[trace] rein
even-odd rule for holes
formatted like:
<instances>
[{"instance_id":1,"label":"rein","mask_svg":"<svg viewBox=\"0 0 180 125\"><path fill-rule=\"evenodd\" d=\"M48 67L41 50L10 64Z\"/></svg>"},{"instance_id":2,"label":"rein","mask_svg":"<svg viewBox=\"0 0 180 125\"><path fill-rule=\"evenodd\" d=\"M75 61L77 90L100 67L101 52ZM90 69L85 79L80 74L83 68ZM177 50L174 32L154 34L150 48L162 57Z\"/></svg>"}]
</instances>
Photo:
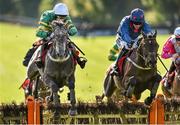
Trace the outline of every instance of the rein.
<instances>
[{"instance_id":1,"label":"rein","mask_svg":"<svg viewBox=\"0 0 180 125\"><path fill-rule=\"evenodd\" d=\"M144 70L149 70L153 68L148 67L143 67L139 65L132 60L128 57L127 60L133 64L133 65L139 69ZM144 56L141 54L137 52L137 56L138 55L145 61L146 60ZM152 39L153 41L153 38L147 38L151 40ZM140 46L139 45L139 47L140 47Z\"/></svg>"},{"instance_id":2,"label":"rein","mask_svg":"<svg viewBox=\"0 0 180 125\"><path fill-rule=\"evenodd\" d=\"M127 60L133 64L133 65L139 69L144 70L150 70L151 68L139 66L138 64L133 61L128 57Z\"/></svg>"},{"instance_id":3,"label":"rein","mask_svg":"<svg viewBox=\"0 0 180 125\"><path fill-rule=\"evenodd\" d=\"M47 54L47 55L50 59L51 60L54 62L62 63L63 62L67 61L70 57L71 51L68 51L67 55L68 56L62 59L58 58L56 58L52 57L49 51L48 53ZM52 44L52 46L55 51L55 48Z\"/></svg>"},{"instance_id":4,"label":"rein","mask_svg":"<svg viewBox=\"0 0 180 125\"><path fill-rule=\"evenodd\" d=\"M50 59L51 60L55 62L57 62L61 63L69 59L70 58L70 54L69 53L67 57L63 59L57 58L57 59L52 57L48 51L48 56Z\"/></svg>"},{"instance_id":5,"label":"rein","mask_svg":"<svg viewBox=\"0 0 180 125\"><path fill-rule=\"evenodd\" d=\"M141 54L137 52L137 53L145 62L145 57Z\"/></svg>"}]
</instances>

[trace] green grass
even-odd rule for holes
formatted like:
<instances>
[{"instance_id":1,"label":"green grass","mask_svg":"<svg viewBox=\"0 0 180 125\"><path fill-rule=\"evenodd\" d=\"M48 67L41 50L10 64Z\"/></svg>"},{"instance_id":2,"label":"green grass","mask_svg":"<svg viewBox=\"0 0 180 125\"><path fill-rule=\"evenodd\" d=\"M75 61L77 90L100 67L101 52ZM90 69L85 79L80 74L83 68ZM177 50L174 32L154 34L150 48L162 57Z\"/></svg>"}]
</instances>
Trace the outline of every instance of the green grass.
<instances>
[{"instance_id":1,"label":"green grass","mask_svg":"<svg viewBox=\"0 0 180 125\"><path fill-rule=\"evenodd\" d=\"M22 102L24 98L23 91L18 89L24 80L26 76L26 68L22 64L23 58L27 51L31 46L31 44L35 41L36 37L34 36L36 28L26 27L14 24L0 23L0 55L1 59L0 60L0 102L11 102L12 100L16 100L16 102ZM77 65L76 76L76 95L79 99L87 101L91 101L95 100L95 95L102 94L103 89L102 84L105 72L110 63L107 59L107 57L109 50L112 46L115 40L115 36L110 36L112 37L106 36L108 37L90 37L86 38L80 37L73 37L71 38L84 52L88 61L85 69L81 69ZM157 39L160 45L159 54L162 49L162 46L166 39L167 39L168 35L158 35ZM158 62L158 69L162 75L166 72L162 65ZM66 99L66 94L67 88L65 88L65 92L62 95L64 102ZM170 60L166 61L163 60L166 66L169 67L170 63ZM147 97L148 92L145 92L142 97L143 98ZM158 92L162 93L159 87Z\"/></svg>"}]
</instances>

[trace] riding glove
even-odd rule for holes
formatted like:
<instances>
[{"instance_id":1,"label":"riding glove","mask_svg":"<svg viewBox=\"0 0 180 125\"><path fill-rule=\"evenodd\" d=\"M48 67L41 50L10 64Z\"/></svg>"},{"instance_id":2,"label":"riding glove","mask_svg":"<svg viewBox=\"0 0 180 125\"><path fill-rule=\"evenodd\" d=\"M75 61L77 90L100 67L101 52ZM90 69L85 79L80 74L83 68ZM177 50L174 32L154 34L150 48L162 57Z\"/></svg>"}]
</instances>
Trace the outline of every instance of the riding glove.
<instances>
[{"instance_id":1,"label":"riding glove","mask_svg":"<svg viewBox=\"0 0 180 125\"><path fill-rule=\"evenodd\" d=\"M48 41L50 40L54 37L54 33L50 33L52 34L46 38L44 39Z\"/></svg>"},{"instance_id":2,"label":"riding glove","mask_svg":"<svg viewBox=\"0 0 180 125\"><path fill-rule=\"evenodd\" d=\"M69 35L74 36L76 34L77 34L78 31L77 31L76 27L71 27L73 28L69 29Z\"/></svg>"},{"instance_id":3,"label":"riding glove","mask_svg":"<svg viewBox=\"0 0 180 125\"><path fill-rule=\"evenodd\" d=\"M124 45L125 49L130 50L131 49L133 44L126 42Z\"/></svg>"},{"instance_id":4,"label":"riding glove","mask_svg":"<svg viewBox=\"0 0 180 125\"><path fill-rule=\"evenodd\" d=\"M45 38L49 36L49 32L44 31L40 30L41 31L37 31L36 36L41 38Z\"/></svg>"}]
</instances>

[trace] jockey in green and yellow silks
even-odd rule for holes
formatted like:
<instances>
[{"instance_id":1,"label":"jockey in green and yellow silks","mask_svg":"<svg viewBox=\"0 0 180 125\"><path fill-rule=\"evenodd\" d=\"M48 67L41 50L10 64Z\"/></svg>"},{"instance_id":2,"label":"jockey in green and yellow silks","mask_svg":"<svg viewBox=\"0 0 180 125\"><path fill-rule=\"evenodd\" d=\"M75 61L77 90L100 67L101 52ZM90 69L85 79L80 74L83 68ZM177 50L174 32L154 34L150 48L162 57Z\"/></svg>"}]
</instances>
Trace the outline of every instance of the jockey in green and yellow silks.
<instances>
[{"instance_id":1,"label":"jockey in green and yellow silks","mask_svg":"<svg viewBox=\"0 0 180 125\"><path fill-rule=\"evenodd\" d=\"M63 3L59 3L54 6L53 10L48 10L43 13L40 18L39 25L39 26L36 32L36 36L40 38L33 44L33 48L30 49L27 53L24 59L26 59L23 61L23 65L26 66L28 65L29 61L36 49L36 48L40 46L41 48L40 57L35 61L38 67L40 68L44 65L42 65L41 56L42 51L44 48L43 44L41 44L45 41L48 41L50 39L52 31L51 22L55 20L61 20L64 24L68 31L68 34L71 36L73 36L77 34L78 33L77 29L74 24L73 24L71 19L69 15L68 7ZM84 68L85 66L86 60L82 60L82 57L80 60L80 58L74 51L76 51L75 48L73 47L71 48L74 48L73 52L74 57L77 61L81 68Z\"/></svg>"},{"instance_id":2,"label":"jockey in green and yellow silks","mask_svg":"<svg viewBox=\"0 0 180 125\"><path fill-rule=\"evenodd\" d=\"M117 44L115 43L112 48L111 48L109 52L108 59L110 61L115 61L117 59L117 55L119 52L119 48Z\"/></svg>"},{"instance_id":3,"label":"jockey in green and yellow silks","mask_svg":"<svg viewBox=\"0 0 180 125\"><path fill-rule=\"evenodd\" d=\"M72 36L76 35L78 31L77 30L73 23L72 22L72 21L69 15L59 15L55 14L55 11L51 10L47 10L49 11L45 11L41 16L39 23L39 25L36 35L37 36L41 38L46 38L51 34L52 30L51 26L49 24L54 20L58 19L58 18L62 20L65 24L65 25L68 30L69 35ZM67 14L69 13L65 13L63 14Z\"/></svg>"}]
</instances>

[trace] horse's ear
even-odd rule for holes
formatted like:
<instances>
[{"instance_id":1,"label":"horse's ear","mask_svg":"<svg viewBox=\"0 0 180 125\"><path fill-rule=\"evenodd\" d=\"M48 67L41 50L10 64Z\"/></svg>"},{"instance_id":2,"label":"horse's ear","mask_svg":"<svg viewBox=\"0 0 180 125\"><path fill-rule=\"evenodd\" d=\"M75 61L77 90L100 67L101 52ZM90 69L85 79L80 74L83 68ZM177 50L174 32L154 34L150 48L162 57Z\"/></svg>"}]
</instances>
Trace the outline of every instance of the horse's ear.
<instances>
[{"instance_id":1,"label":"horse's ear","mask_svg":"<svg viewBox=\"0 0 180 125\"><path fill-rule=\"evenodd\" d=\"M145 38L147 37L145 33L143 32L141 32L141 33L144 39Z\"/></svg>"},{"instance_id":2,"label":"horse's ear","mask_svg":"<svg viewBox=\"0 0 180 125\"><path fill-rule=\"evenodd\" d=\"M156 37L157 35L157 29L155 29L155 31L153 35L153 37Z\"/></svg>"}]
</instances>

